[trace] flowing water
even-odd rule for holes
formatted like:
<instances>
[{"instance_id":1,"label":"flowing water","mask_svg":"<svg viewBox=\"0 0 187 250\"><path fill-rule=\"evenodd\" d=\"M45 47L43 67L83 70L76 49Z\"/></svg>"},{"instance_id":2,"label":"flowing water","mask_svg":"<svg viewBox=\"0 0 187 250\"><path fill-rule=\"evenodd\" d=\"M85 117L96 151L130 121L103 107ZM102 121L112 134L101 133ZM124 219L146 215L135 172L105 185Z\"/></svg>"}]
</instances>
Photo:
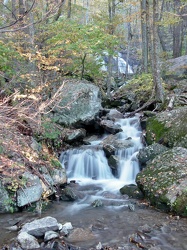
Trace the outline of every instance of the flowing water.
<instances>
[{"instance_id":1,"label":"flowing water","mask_svg":"<svg viewBox=\"0 0 187 250\"><path fill-rule=\"evenodd\" d=\"M172 216L159 212L147 205L142 201L131 200L126 196L120 194L119 189L127 184L134 184L136 176L139 171L139 166L136 156L139 150L143 146L141 142L141 130L138 117L122 119L115 122L121 125L123 131L117 134L117 141L131 140L131 146L125 149L118 149L115 153L119 161L117 172L114 177L109 166L102 147L103 138L93 141L88 145L83 146L80 148L72 149L62 153L60 159L62 166L66 168L69 185L75 192L78 195L79 199L73 202L67 202L63 201L55 202L51 202L47 209L42 213L42 217L49 215L55 217L60 223L71 222L74 228L81 228L85 230L80 238L78 234L73 237L68 237L66 240L75 245L87 249L93 248L93 250L100 241L104 246L118 246L118 249L138 249L137 244L129 243L129 237L133 238L135 242L141 242L146 247L143 249L150 249L155 246L157 250L187 250L187 220ZM0 230L1 236L0 244L7 241L8 237L8 232L2 228L11 224L11 221L20 216L22 220L30 218L37 218L37 216L31 213L25 212L20 214L8 215L0 216L0 222L2 226ZM129 204L133 204L135 211L129 210ZM101 206L97 207L98 201ZM16 234L14 232L11 237ZM149 229L143 230L148 227Z\"/></svg>"}]
</instances>

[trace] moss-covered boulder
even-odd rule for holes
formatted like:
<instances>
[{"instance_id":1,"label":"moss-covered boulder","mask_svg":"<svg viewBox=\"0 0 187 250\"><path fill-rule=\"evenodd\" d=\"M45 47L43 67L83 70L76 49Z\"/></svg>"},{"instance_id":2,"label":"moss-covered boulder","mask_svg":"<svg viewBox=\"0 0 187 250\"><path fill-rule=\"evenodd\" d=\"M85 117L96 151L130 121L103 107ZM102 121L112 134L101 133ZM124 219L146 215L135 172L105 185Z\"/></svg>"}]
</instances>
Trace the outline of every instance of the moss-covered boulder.
<instances>
[{"instance_id":1,"label":"moss-covered boulder","mask_svg":"<svg viewBox=\"0 0 187 250\"><path fill-rule=\"evenodd\" d=\"M151 117L147 119L146 130L146 138L148 145L158 142L169 147L171 147L178 146L187 148L187 106L185 106L171 111L167 111L160 113L153 117Z\"/></svg>"},{"instance_id":2,"label":"moss-covered boulder","mask_svg":"<svg viewBox=\"0 0 187 250\"><path fill-rule=\"evenodd\" d=\"M153 205L165 211L170 211L183 216L187 216L187 149L180 147L175 147L167 151L162 154L156 156L153 161L149 162L146 168L145 168L137 175L136 180L137 185L144 194L146 198L148 198Z\"/></svg>"}]
</instances>

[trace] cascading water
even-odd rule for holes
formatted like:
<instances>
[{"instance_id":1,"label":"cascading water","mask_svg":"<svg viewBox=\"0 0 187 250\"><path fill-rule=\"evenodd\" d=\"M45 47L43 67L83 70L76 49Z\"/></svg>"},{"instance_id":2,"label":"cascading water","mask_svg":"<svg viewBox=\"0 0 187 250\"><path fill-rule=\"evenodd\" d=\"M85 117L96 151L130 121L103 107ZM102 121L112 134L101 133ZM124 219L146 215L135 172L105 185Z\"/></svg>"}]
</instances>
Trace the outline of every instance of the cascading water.
<instances>
[{"instance_id":1,"label":"cascading water","mask_svg":"<svg viewBox=\"0 0 187 250\"><path fill-rule=\"evenodd\" d=\"M142 149L141 136L141 130L138 117L131 118L123 119L116 120L116 124L120 125L123 131L117 134L118 141L129 140L131 146L124 149L120 149L116 150L115 154L118 159L119 164L118 165L117 176L113 175L110 167L109 167L107 159L102 148L102 140L94 141L88 146L84 146L78 149L71 149L62 153L60 159L62 166L66 168L67 174L69 180L75 180L82 185L90 183L100 184L105 190L110 190L116 191L124 185L127 184L134 184L136 175L139 171L139 165L136 155L141 147Z\"/></svg>"}]
</instances>

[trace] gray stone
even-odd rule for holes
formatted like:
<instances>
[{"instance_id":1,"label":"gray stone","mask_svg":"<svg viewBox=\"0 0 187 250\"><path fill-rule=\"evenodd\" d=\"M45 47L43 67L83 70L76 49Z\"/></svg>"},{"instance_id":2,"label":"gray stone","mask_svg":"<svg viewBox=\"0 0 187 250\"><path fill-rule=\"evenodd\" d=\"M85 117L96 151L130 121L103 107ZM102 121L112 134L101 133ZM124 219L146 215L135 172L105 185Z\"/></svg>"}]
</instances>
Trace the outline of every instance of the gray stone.
<instances>
[{"instance_id":1,"label":"gray stone","mask_svg":"<svg viewBox=\"0 0 187 250\"><path fill-rule=\"evenodd\" d=\"M142 191L146 197L151 203L157 207L165 211L170 211L174 212L179 215L187 216L186 203L187 205L187 191L186 187L187 179L187 149L180 147L175 147L172 149L168 150L163 153L156 156L152 161L148 162L147 167L145 168L137 175L136 180L138 186Z\"/></svg>"},{"instance_id":2,"label":"gray stone","mask_svg":"<svg viewBox=\"0 0 187 250\"><path fill-rule=\"evenodd\" d=\"M156 143L153 144L144 148L140 149L138 155L137 153L137 157L140 163L142 164L146 164L149 160L153 160L155 156L160 154L166 151L167 149L168 151L168 148L160 144Z\"/></svg>"},{"instance_id":3,"label":"gray stone","mask_svg":"<svg viewBox=\"0 0 187 250\"><path fill-rule=\"evenodd\" d=\"M18 235L17 239L23 250L24 249L39 249L40 247L40 246L37 240L34 236L31 235L26 232L20 232Z\"/></svg>"},{"instance_id":4,"label":"gray stone","mask_svg":"<svg viewBox=\"0 0 187 250\"><path fill-rule=\"evenodd\" d=\"M69 126L74 125L78 127L82 124L88 124L92 123L94 119L98 114L101 107L101 100L99 97L99 88L96 86L84 80L80 81L72 79L65 82L61 92L62 97L58 104L53 110L52 118L59 124Z\"/></svg>"},{"instance_id":5,"label":"gray stone","mask_svg":"<svg viewBox=\"0 0 187 250\"><path fill-rule=\"evenodd\" d=\"M44 240L46 242L53 239L59 238L59 234L57 232L51 231L47 231L46 233L45 231Z\"/></svg>"},{"instance_id":6,"label":"gray stone","mask_svg":"<svg viewBox=\"0 0 187 250\"><path fill-rule=\"evenodd\" d=\"M100 122L100 126L104 128L107 132L114 134L115 134L122 131L122 129L120 125L114 123L113 121L109 120L103 120Z\"/></svg>"},{"instance_id":7,"label":"gray stone","mask_svg":"<svg viewBox=\"0 0 187 250\"><path fill-rule=\"evenodd\" d=\"M1 213L5 212L10 211L10 207L11 205L9 201L10 201L10 197L9 197L8 193L1 182L0 180L0 213Z\"/></svg>"},{"instance_id":8,"label":"gray stone","mask_svg":"<svg viewBox=\"0 0 187 250\"><path fill-rule=\"evenodd\" d=\"M41 182L38 176L32 174L27 172L25 172L23 176L25 179L26 177L26 184L24 187L17 190L17 206L20 207L24 206L33 202L34 202L38 201L41 197L43 190Z\"/></svg>"},{"instance_id":9,"label":"gray stone","mask_svg":"<svg viewBox=\"0 0 187 250\"><path fill-rule=\"evenodd\" d=\"M68 143L72 143L76 141L80 141L83 140L83 139L86 135L86 130L84 129L76 129L74 130L69 130L66 134L65 139L64 137L64 141Z\"/></svg>"},{"instance_id":10,"label":"gray stone","mask_svg":"<svg viewBox=\"0 0 187 250\"><path fill-rule=\"evenodd\" d=\"M146 135L146 140L149 145L158 142L166 146L171 147L183 147L187 148L187 106L183 106L185 107L180 107L171 111L167 111L159 113L154 117L147 118Z\"/></svg>"},{"instance_id":11,"label":"gray stone","mask_svg":"<svg viewBox=\"0 0 187 250\"><path fill-rule=\"evenodd\" d=\"M78 197L74 190L72 188L68 187L67 187L62 190L62 194L61 199L64 200L74 201L78 199Z\"/></svg>"},{"instance_id":12,"label":"gray stone","mask_svg":"<svg viewBox=\"0 0 187 250\"><path fill-rule=\"evenodd\" d=\"M165 75L168 76L176 77L181 78L186 78L187 74L187 55L186 55L176 58L168 60L164 68L165 68Z\"/></svg>"},{"instance_id":13,"label":"gray stone","mask_svg":"<svg viewBox=\"0 0 187 250\"><path fill-rule=\"evenodd\" d=\"M133 142L131 138L121 139L119 139L119 137L118 132L117 134L108 136L102 141L103 149L105 153L108 158L112 155L116 153L114 152L119 149L125 149L131 147L133 147Z\"/></svg>"},{"instance_id":14,"label":"gray stone","mask_svg":"<svg viewBox=\"0 0 187 250\"><path fill-rule=\"evenodd\" d=\"M54 182L54 185L62 185L67 183L67 178L66 171L63 167L59 169L53 169L51 172L51 176Z\"/></svg>"},{"instance_id":15,"label":"gray stone","mask_svg":"<svg viewBox=\"0 0 187 250\"><path fill-rule=\"evenodd\" d=\"M59 226L57 220L54 218L49 216L41 219L35 220L29 223L26 223L22 228L20 232L25 232L34 236L39 237L43 236L47 231L57 231L59 230Z\"/></svg>"}]
</instances>

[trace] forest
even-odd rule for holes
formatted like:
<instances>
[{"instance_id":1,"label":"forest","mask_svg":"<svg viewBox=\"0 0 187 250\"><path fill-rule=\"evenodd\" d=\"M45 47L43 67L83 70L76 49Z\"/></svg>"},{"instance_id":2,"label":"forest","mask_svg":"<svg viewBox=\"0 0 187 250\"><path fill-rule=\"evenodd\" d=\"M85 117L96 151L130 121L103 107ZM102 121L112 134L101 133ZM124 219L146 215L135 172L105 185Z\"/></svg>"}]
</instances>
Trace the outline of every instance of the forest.
<instances>
[{"instance_id":1,"label":"forest","mask_svg":"<svg viewBox=\"0 0 187 250\"><path fill-rule=\"evenodd\" d=\"M1 0L0 5L0 219L1 229L0 248L4 249L56 249L60 250L71 249L109 249L113 250L120 249L173 249L186 250L187 182L187 105L187 0L21 0Z\"/></svg>"}]
</instances>

